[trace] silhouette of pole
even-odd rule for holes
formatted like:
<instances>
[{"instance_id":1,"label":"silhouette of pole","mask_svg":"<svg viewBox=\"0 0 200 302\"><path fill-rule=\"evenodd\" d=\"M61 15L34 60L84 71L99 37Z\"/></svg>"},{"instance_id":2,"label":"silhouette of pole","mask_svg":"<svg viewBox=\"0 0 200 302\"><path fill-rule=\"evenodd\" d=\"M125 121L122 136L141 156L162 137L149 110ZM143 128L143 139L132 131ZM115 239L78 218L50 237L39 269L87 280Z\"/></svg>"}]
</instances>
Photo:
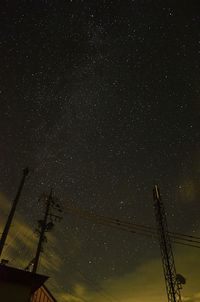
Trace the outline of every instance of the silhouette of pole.
<instances>
[{"instance_id":1,"label":"silhouette of pole","mask_svg":"<svg viewBox=\"0 0 200 302\"><path fill-rule=\"evenodd\" d=\"M36 255L34 259L34 263L32 271L32 273L36 273L39 261L40 255L42 248L42 244L44 240L44 236L46 229L47 225L47 221L49 214L49 212L52 200L52 190L51 190L49 195L47 199L47 203L45 213L44 218L42 222L42 226L41 228L39 240L37 248Z\"/></svg>"},{"instance_id":2,"label":"silhouette of pole","mask_svg":"<svg viewBox=\"0 0 200 302\"><path fill-rule=\"evenodd\" d=\"M28 174L30 169L26 168L24 169L23 170L23 174L18 190L15 198L13 202L12 207L9 214L7 221L2 234L0 242L0 258L2 254L2 253L7 237L12 221L14 216L19 199L20 196L25 182L26 177Z\"/></svg>"}]
</instances>

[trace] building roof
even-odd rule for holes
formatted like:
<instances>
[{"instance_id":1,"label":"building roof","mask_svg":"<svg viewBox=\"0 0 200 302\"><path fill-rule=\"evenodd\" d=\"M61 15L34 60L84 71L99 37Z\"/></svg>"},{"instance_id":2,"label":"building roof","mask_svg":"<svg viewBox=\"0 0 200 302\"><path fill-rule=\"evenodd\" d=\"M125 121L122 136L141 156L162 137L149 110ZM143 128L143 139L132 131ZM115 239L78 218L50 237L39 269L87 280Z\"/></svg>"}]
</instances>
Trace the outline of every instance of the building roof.
<instances>
[{"instance_id":1,"label":"building roof","mask_svg":"<svg viewBox=\"0 0 200 302\"><path fill-rule=\"evenodd\" d=\"M32 297L32 298L31 302L40 302L44 301L49 302L57 302L57 301L51 293L44 284L43 286L42 286L36 291Z\"/></svg>"},{"instance_id":2,"label":"building roof","mask_svg":"<svg viewBox=\"0 0 200 302\"><path fill-rule=\"evenodd\" d=\"M0 282L5 282L19 284L32 287L31 288L32 293L42 286L44 282L48 279L48 277L43 275L37 274L30 272L29 272L15 268L5 265L0 265Z\"/></svg>"},{"instance_id":3,"label":"building roof","mask_svg":"<svg viewBox=\"0 0 200 302\"><path fill-rule=\"evenodd\" d=\"M44 285L43 286L43 287L47 292L54 302L58 302L57 301L51 293L48 288Z\"/></svg>"}]
</instances>

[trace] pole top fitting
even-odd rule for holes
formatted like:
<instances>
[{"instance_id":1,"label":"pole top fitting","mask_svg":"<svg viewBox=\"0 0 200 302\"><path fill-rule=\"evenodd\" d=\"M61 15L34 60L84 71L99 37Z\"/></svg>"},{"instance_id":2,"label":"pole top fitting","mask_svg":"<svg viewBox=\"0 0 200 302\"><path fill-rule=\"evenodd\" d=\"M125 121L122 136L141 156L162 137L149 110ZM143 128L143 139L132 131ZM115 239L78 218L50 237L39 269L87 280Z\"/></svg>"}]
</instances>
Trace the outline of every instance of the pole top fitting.
<instances>
[{"instance_id":1,"label":"pole top fitting","mask_svg":"<svg viewBox=\"0 0 200 302\"><path fill-rule=\"evenodd\" d=\"M161 197L159 187L156 183L156 185L154 185L153 191L153 195L154 201L161 201Z\"/></svg>"}]
</instances>

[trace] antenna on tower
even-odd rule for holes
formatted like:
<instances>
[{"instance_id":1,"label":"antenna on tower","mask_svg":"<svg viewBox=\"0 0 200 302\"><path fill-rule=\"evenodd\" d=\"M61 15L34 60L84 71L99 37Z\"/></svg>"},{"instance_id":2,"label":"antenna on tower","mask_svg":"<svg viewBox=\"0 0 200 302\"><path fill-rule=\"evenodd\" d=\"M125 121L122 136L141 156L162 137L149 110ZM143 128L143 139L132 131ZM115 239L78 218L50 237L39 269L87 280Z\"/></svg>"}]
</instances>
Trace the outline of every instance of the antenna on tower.
<instances>
[{"instance_id":1,"label":"antenna on tower","mask_svg":"<svg viewBox=\"0 0 200 302\"><path fill-rule=\"evenodd\" d=\"M157 229L159 241L162 260L162 263L165 280L166 289L168 298L168 302L181 302L180 285L180 281L177 281L181 278L177 278L176 270L172 248L168 230L166 215L163 202L162 203L161 198L160 191L158 185L155 185L153 191L154 204L155 214L157 225Z\"/></svg>"}]
</instances>

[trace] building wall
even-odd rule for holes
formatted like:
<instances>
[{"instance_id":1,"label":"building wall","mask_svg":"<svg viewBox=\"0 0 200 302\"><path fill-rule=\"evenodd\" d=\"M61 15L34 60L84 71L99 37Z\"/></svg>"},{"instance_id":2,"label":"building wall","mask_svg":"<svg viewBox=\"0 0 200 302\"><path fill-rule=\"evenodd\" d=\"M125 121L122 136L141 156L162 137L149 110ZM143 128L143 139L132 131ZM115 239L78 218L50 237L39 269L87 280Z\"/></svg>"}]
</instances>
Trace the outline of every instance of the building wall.
<instances>
[{"instance_id":1,"label":"building wall","mask_svg":"<svg viewBox=\"0 0 200 302\"><path fill-rule=\"evenodd\" d=\"M33 296L31 302L58 302L55 299L46 288L42 286L42 287L37 290Z\"/></svg>"},{"instance_id":2,"label":"building wall","mask_svg":"<svg viewBox=\"0 0 200 302\"><path fill-rule=\"evenodd\" d=\"M1 282L0 285L0 301L5 302L28 302L30 299L30 287L21 285L19 284L12 284L5 282Z\"/></svg>"}]
</instances>

